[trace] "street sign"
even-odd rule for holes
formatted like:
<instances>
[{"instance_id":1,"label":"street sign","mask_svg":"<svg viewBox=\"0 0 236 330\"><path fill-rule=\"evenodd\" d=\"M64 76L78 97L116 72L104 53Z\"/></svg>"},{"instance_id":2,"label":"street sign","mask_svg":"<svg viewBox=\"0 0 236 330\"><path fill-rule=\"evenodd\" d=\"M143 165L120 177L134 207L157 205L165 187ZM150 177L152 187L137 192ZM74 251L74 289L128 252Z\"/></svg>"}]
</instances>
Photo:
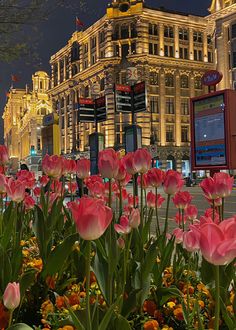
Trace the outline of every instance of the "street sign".
<instances>
[{"instance_id":1,"label":"street sign","mask_svg":"<svg viewBox=\"0 0 236 330\"><path fill-rule=\"evenodd\" d=\"M222 73L216 70L209 70L211 71L207 71L202 77L202 84L206 86L214 86L218 84L222 79L223 77Z\"/></svg>"},{"instance_id":2,"label":"street sign","mask_svg":"<svg viewBox=\"0 0 236 330\"><path fill-rule=\"evenodd\" d=\"M91 90L91 94L94 95L98 95L100 92L100 84L98 83L94 83L93 85L92 83Z\"/></svg>"},{"instance_id":3,"label":"street sign","mask_svg":"<svg viewBox=\"0 0 236 330\"><path fill-rule=\"evenodd\" d=\"M116 111L119 112L132 113L142 112L146 111L146 108L147 100L145 82L141 82L132 86L126 85L115 85L115 91Z\"/></svg>"},{"instance_id":4,"label":"street sign","mask_svg":"<svg viewBox=\"0 0 236 330\"><path fill-rule=\"evenodd\" d=\"M44 116L43 119L43 126L48 126L52 125L56 123L58 123L59 118L57 114L53 113L51 113L49 114Z\"/></svg>"},{"instance_id":5,"label":"street sign","mask_svg":"<svg viewBox=\"0 0 236 330\"><path fill-rule=\"evenodd\" d=\"M104 96L99 98L98 98L94 100L95 102L95 110L96 120L97 122L101 122L106 121L106 97Z\"/></svg>"},{"instance_id":6,"label":"street sign","mask_svg":"<svg viewBox=\"0 0 236 330\"><path fill-rule=\"evenodd\" d=\"M93 99L87 98L79 98L79 103L77 104L75 104L75 109L76 109L80 110L78 112L78 121L81 122L89 122L93 123L95 120L95 116L94 103ZM77 108L76 107L77 105Z\"/></svg>"},{"instance_id":7,"label":"street sign","mask_svg":"<svg viewBox=\"0 0 236 330\"><path fill-rule=\"evenodd\" d=\"M127 85L123 85L117 84L115 86L115 93L116 111L118 112L131 113L132 111L132 91L131 86Z\"/></svg>"},{"instance_id":8,"label":"street sign","mask_svg":"<svg viewBox=\"0 0 236 330\"><path fill-rule=\"evenodd\" d=\"M145 82L141 82L136 84L133 86L133 101L134 113L147 111L146 110L146 100L147 102L146 93Z\"/></svg>"}]
</instances>

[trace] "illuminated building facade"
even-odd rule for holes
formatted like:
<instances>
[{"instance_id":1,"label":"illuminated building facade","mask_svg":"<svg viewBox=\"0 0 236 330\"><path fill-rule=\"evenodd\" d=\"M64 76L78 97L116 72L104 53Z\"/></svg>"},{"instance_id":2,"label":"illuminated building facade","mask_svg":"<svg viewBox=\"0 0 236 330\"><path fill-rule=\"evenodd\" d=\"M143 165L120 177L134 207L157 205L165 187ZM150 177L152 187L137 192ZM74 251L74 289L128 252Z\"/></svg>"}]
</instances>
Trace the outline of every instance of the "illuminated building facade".
<instances>
[{"instance_id":1,"label":"illuminated building facade","mask_svg":"<svg viewBox=\"0 0 236 330\"><path fill-rule=\"evenodd\" d=\"M146 7L142 0L118 1L112 2L108 7L105 15L91 26L83 31L76 31L69 40L66 46L52 56L50 62L52 71L50 95L53 99L55 111L59 114L60 122L62 154L74 154L88 150L88 136L96 129L92 123L79 123L78 109L75 105L80 97L90 97L106 95L108 116L106 122L98 124L98 131L104 134L106 147L124 148L124 127L131 123L131 114L117 113L115 109L113 87L115 83L127 84L126 75L126 67L136 67L138 71L138 81L146 81L148 101L147 111L136 114L136 123L142 127L142 144L150 149L154 158L159 161L159 166L164 169L171 168L183 171L184 175L188 175L190 154L189 147L190 136L189 121L189 98L200 95L207 91L201 84L201 76L208 70L215 68L213 55L214 55L211 32L206 18L162 9L155 9Z\"/></svg>"},{"instance_id":2,"label":"illuminated building facade","mask_svg":"<svg viewBox=\"0 0 236 330\"><path fill-rule=\"evenodd\" d=\"M215 61L217 70L223 74L223 78L222 82L218 86L219 89L236 89L236 0L213 0L210 9L211 15L207 16L209 26L214 36L215 48Z\"/></svg>"},{"instance_id":3,"label":"illuminated building facade","mask_svg":"<svg viewBox=\"0 0 236 330\"><path fill-rule=\"evenodd\" d=\"M37 166L41 159L42 144L41 137L41 129L43 116L52 111L51 103L47 92L49 88L49 77L47 73L43 71L37 71L32 77L33 87L32 91L27 87L24 89L18 89L11 87L9 91L6 105L4 109L3 117L4 123L4 141L9 150L10 159L12 160L12 164L13 170L18 168L20 162L28 164L30 169L34 169L37 170Z\"/></svg>"}]
</instances>

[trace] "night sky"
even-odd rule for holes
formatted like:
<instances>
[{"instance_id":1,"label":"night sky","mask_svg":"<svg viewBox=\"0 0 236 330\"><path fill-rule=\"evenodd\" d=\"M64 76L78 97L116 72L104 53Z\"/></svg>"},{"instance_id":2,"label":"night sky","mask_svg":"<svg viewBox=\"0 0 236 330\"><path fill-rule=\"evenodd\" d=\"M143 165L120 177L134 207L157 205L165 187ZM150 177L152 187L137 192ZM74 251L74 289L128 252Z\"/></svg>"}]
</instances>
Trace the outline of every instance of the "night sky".
<instances>
[{"instance_id":1,"label":"night sky","mask_svg":"<svg viewBox=\"0 0 236 330\"><path fill-rule=\"evenodd\" d=\"M75 29L75 17L78 16L84 24L86 28L105 14L107 4L112 1L106 0L86 0L86 9L76 13L71 10L59 9L54 12L49 18L50 19L39 26L38 54L39 58L28 63L23 59L10 63L4 63L0 62L0 115L2 118L2 113L6 102L6 98L5 94L11 84L11 74L19 75L20 81L14 84L14 88L24 88L27 82L31 87L31 77L34 72L38 70L42 70L46 71L50 74L49 60L51 55L52 55L66 44ZM207 8L210 6L211 0L146 0L145 5L155 8L162 6L168 9L204 16L208 14ZM3 144L3 122L0 117L0 144ZM26 33L31 34L30 27Z\"/></svg>"}]
</instances>

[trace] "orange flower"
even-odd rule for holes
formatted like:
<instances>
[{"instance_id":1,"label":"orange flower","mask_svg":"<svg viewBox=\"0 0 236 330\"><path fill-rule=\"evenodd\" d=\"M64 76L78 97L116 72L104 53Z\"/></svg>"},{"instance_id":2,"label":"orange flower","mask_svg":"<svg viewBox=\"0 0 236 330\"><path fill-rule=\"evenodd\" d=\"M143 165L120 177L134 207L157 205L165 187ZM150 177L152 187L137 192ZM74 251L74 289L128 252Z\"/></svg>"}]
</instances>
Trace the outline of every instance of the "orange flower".
<instances>
[{"instance_id":1,"label":"orange flower","mask_svg":"<svg viewBox=\"0 0 236 330\"><path fill-rule=\"evenodd\" d=\"M71 306L78 304L80 304L80 299L78 294L77 293L73 293L68 297L69 303Z\"/></svg>"},{"instance_id":2,"label":"orange flower","mask_svg":"<svg viewBox=\"0 0 236 330\"><path fill-rule=\"evenodd\" d=\"M157 306L153 300L145 300L144 304L143 305L143 311L148 313L150 316L154 316L154 313L157 308Z\"/></svg>"},{"instance_id":3,"label":"orange flower","mask_svg":"<svg viewBox=\"0 0 236 330\"><path fill-rule=\"evenodd\" d=\"M56 305L58 309L60 309L64 307L65 301L64 297L60 296L59 296L57 297L56 298Z\"/></svg>"},{"instance_id":4,"label":"orange flower","mask_svg":"<svg viewBox=\"0 0 236 330\"><path fill-rule=\"evenodd\" d=\"M55 278L51 276L47 276L46 281L46 283L50 289L55 289Z\"/></svg>"},{"instance_id":5,"label":"orange flower","mask_svg":"<svg viewBox=\"0 0 236 330\"><path fill-rule=\"evenodd\" d=\"M182 307L178 307L173 311L175 312L173 312L176 319L179 320L184 320L183 314Z\"/></svg>"},{"instance_id":6,"label":"orange flower","mask_svg":"<svg viewBox=\"0 0 236 330\"><path fill-rule=\"evenodd\" d=\"M144 326L144 330L157 330L159 329L159 325L157 321L155 320L151 320L146 322L145 322Z\"/></svg>"}]
</instances>

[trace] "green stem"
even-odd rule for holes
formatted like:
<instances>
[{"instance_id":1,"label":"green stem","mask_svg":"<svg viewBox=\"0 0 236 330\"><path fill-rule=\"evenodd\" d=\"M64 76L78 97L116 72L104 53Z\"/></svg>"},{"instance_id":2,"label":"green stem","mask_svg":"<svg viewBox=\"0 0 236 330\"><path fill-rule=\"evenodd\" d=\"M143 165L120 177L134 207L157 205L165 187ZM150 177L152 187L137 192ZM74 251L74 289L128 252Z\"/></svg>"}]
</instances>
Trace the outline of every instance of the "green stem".
<instances>
[{"instance_id":1,"label":"green stem","mask_svg":"<svg viewBox=\"0 0 236 330\"><path fill-rule=\"evenodd\" d=\"M108 304L111 304L113 297L112 299L113 294L112 293L113 283L113 279L111 266L112 262L112 225L110 225L108 229L108 250L109 248L108 255L108 294ZM110 178L109 180L109 194L108 205L111 209L112 199L112 190L111 192L112 186L112 182Z\"/></svg>"},{"instance_id":2,"label":"green stem","mask_svg":"<svg viewBox=\"0 0 236 330\"><path fill-rule=\"evenodd\" d=\"M160 227L158 214L157 201L157 187L155 187L155 196L156 194L155 198L156 196L155 201L155 210L156 216L157 230L158 235L160 235Z\"/></svg>"},{"instance_id":3,"label":"green stem","mask_svg":"<svg viewBox=\"0 0 236 330\"><path fill-rule=\"evenodd\" d=\"M72 187L72 181L71 174L69 174L70 188L70 199L71 203L73 200ZM63 187L63 182L62 185Z\"/></svg>"},{"instance_id":4,"label":"green stem","mask_svg":"<svg viewBox=\"0 0 236 330\"><path fill-rule=\"evenodd\" d=\"M187 321L186 319L187 323L187 329L190 329L189 315L190 311L190 302L189 287L189 276L190 264L190 260L189 253L186 255L188 255L187 270L187 280L186 278L187 284Z\"/></svg>"},{"instance_id":5,"label":"green stem","mask_svg":"<svg viewBox=\"0 0 236 330\"><path fill-rule=\"evenodd\" d=\"M135 175L132 176L133 186L133 208L137 207L136 206L135 203L135 199L136 195L135 197L136 191L136 186Z\"/></svg>"},{"instance_id":6,"label":"green stem","mask_svg":"<svg viewBox=\"0 0 236 330\"><path fill-rule=\"evenodd\" d=\"M181 216L182 224L183 232L185 230L184 221L184 209L181 210Z\"/></svg>"},{"instance_id":7,"label":"green stem","mask_svg":"<svg viewBox=\"0 0 236 330\"><path fill-rule=\"evenodd\" d=\"M216 265L215 268L215 315L214 330L219 330L220 312L220 282L219 269L219 265Z\"/></svg>"},{"instance_id":8,"label":"green stem","mask_svg":"<svg viewBox=\"0 0 236 330\"><path fill-rule=\"evenodd\" d=\"M89 293L90 287L90 267L91 249L91 241L87 241L87 245L86 262L86 330L92 330L91 323L90 306L90 297Z\"/></svg>"},{"instance_id":9,"label":"green stem","mask_svg":"<svg viewBox=\"0 0 236 330\"><path fill-rule=\"evenodd\" d=\"M215 220L215 201L213 198L212 202L213 206L213 223Z\"/></svg>"},{"instance_id":10,"label":"green stem","mask_svg":"<svg viewBox=\"0 0 236 330\"><path fill-rule=\"evenodd\" d=\"M10 314L9 318L8 327L10 327L12 323L13 318L13 314L14 310L10 310Z\"/></svg>"},{"instance_id":11,"label":"green stem","mask_svg":"<svg viewBox=\"0 0 236 330\"><path fill-rule=\"evenodd\" d=\"M168 220L169 212L170 198L171 196L172 195L168 194L167 199L166 214L165 221L164 230L163 234L164 232L164 239L166 239L166 236L168 228Z\"/></svg>"}]
</instances>

